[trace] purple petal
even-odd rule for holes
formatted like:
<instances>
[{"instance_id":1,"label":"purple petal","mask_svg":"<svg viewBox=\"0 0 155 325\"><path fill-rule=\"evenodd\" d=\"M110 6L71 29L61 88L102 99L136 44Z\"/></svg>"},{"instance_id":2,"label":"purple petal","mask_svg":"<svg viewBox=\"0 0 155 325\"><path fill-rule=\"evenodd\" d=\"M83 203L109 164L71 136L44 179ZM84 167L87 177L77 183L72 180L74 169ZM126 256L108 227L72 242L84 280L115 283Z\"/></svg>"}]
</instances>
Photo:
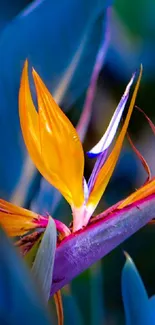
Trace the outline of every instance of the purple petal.
<instances>
[{"instance_id":1,"label":"purple petal","mask_svg":"<svg viewBox=\"0 0 155 325\"><path fill-rule=\"evenodd\" d=\"M124 93L113 115L109 125L106 131L103 136L97 144L87 153L89 157L93 157L97 156L108 148L111 144L117 131L125 106L129 96L129 93L130 89L135 77L135 73L134 73L126 88Z\"/></svg>"},{"instance_id":2,"label":"purple petal","mask_svg":"<svg viewBox=\"0 0 155 325\"><path fill-rule=\"evenodd\" d=\"M98 158L96 162L90 177L88 182L89 194L90 194L93 188L97 176L99 171L103 165L107 157L108 151L108 149L107 149L101 153Z\"/></svg>"},{"instance_id":3,"label":"purple petal","mask_svg":"<svg viewBox=\"0 0 155 325\"><path fill-rule=\"evenodd\" d=\"M62 288L66 284L71 282L73 278L77 276L107 254L146 224L155 216L155 194L149 197L119 211L118 210L107 216L98 220L97 222L86 227L82 230L74 234L72 234L62 241L62 243L57 247L53 276L53 282L51 290L51 294L53 294Z\"/></svg>"}]
</instances>

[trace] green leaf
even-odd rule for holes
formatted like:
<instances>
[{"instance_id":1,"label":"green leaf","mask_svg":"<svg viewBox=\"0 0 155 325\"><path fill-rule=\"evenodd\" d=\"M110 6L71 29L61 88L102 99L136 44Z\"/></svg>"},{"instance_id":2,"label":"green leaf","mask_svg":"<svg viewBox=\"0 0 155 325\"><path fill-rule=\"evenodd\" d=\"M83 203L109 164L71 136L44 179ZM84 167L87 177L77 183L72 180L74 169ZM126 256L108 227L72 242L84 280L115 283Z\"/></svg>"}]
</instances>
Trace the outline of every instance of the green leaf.
<instances>
[{"instance_id":1,"label":"green leaf","mask_svg":"<svg viewBox=\"0 0 155 325\"><path fill-rule=\"evenodd\" d=\"M50 294L51 287L52 281L53 269L55 256L56 244L56 240L57 236L55 222L50 216L49 219L48 225L43 236L43 238L40 245L32 267L32 271L40 286L44 295L44 300L48 301Z\"/></svg>"}]
</instances>

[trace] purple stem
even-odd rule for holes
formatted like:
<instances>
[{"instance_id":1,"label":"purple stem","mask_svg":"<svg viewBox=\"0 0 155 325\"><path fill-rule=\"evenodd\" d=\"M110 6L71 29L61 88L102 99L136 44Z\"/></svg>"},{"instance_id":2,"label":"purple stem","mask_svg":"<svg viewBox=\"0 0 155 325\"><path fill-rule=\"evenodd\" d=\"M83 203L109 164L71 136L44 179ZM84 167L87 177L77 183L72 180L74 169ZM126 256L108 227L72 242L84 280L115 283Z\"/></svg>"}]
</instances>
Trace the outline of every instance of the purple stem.
<instances>
[{"instance_id":1,"label":"purple stem","mask_svg":"<svg viewBox=\"0 0 155 325\"><path fill-rule=\"evenodd\" d=\"M141 228L155 217L155 194L131 205L121 210L117 210L103 219L102 218L95 223L88 226L82 230L74 234L72 234L62 241L62 243L57 247L53 275L53 284L51 290L51 296L65 285L72 281L72 279L78 275L111 251L117 246Z\"/></svg>"}]
</instances>

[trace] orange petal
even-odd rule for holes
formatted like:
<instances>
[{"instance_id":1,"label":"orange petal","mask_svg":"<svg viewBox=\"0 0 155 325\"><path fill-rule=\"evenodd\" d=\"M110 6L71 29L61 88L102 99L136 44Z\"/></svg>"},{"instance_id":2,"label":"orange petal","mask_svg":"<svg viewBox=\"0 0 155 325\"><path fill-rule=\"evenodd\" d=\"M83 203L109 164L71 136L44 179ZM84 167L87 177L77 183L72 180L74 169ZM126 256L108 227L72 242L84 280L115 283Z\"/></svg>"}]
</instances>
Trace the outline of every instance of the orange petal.
<instances>
[{"instance_id":1,"label":"orange petal","mask_svg":"<svg viewBox=\"0 0 155 325\"><path fill-rule=\"evenodd\" d=\"M58 320L58 325L63 325L64 323L64 319L63 308L62 299L61 292L60 290L54 294L54 299L56 307L57 314Z\"/></svg>"},{"instance_id":2,"label":"orange petal","mask_svg":"<svg viewBox=\"0 0 155 325\"><path fill-rule=\"evenodd\" d=\"M35 70L33 70L33 76L36 88L38 101L39 113L35 110L31 96L28 78L28 66L26 61L23 71L19 96L19 106L21 126L25 143L29 153L34 163L43 176L54 186L58 189L70 204L70 205L79 207L83 204L84 198L82 183L84 164L84 156L82 146L76 131L66 116L55 102L52 96Z\"/></svg>"},{"instance_id":3,"label":"orange petal","mask_svg":"<svg viewBox=\"0 0 155 325\"><path fill-rule=\"evenodd\" d=\"M29 231L33 229L38 227L37 222L38 219L39 221L39 216L31 211L25 209L14 205L8 202L1 199L0 200L0 223L5 230L8 234L10 236L14 237L23 235Z\"/></svg>"},{"instance_id":4,"label":"orange petal","mask_svg":"<svg viewBox=\"0 0 155 325\"><path fill-rule=\"evenodd\" d=\"M134 90L130 104L126 118L121 131L113 149L107 160L99 172L98 176L95 183L94 188L93 188L87 203L88 208L91 212L92 213L97 205L106 188L108 184L115 167L120 154L124 139L129 123L134 106L137 94L139 87L142 74L142 65L141 67L139 76Z\"/></svg>"},{"instance_id":5,"label":"orange petal","mask_svg":"<svg viewBox=\"0 0 155 325\"><path fill-rule=\"evenodd\" d=\"M149 196L150 195L155 194L155 179L152 179L150 182L143 186L133 193L131 195L121 202L121 203L117 208L117 209L121 209L127 206L128 205L133 203L141 199L143 199Z\"/></svg>"},{"instance_id":6,"label":"orange petal","mask_svg":"<svg viewBox=\"0 0 155 325\"><path fill-rule=\"evenodd\" d=\"M28 77L28 63L26 60L22 74L20 89L19 94L19 114L21 127L24 140L25 143L27 147L31 157L35 157L36 162L37 160L37 165L42 166L41 155L40 139L39 124L39 117L32 100L30 89Z\"/></svg>"}]
</instances>

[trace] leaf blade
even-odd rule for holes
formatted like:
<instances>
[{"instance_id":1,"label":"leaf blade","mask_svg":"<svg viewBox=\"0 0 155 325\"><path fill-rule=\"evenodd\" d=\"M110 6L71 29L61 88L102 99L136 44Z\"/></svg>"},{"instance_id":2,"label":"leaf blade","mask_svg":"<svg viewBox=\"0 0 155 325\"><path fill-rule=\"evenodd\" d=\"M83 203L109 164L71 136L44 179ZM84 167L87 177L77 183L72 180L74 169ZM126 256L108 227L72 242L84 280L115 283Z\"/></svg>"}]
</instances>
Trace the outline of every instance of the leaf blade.
<instances>
[{"instance_id":1,"label":"leaf blade","mask_svg":"<svg viewBox=\"0 0 155 325\"><path fill-rule=\"evenodd\" d=\"M48 301L50 294L50 290L52 282L52 278L54 262L56 245L56 228L55 223L51 217L49 217L49 222L44 234L36 256L32 267L32 272L34 276L40 285L43 293L44 295L45 301Z\"/></svg>"}]
</instances>

